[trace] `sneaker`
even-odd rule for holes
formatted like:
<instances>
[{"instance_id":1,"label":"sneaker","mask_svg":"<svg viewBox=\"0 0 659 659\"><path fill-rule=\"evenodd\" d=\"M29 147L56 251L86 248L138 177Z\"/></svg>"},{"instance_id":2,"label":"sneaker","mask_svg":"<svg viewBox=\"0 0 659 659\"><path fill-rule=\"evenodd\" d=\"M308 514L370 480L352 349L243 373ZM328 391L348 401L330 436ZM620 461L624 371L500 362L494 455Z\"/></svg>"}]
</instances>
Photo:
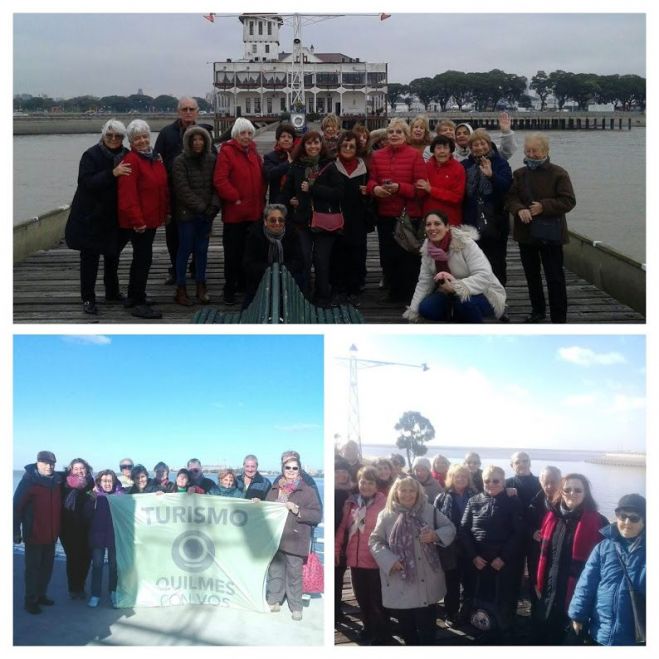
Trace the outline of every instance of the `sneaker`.
<instances>
[{"instance_id":1,"label":"sneaker","mask_svg":"<svg viewBox=\"0 0 659 659\"><path fill-rule=\"evenodd\" d=\"M146 304L142 304L134 307L131 314L136 317L146 319L158 319L162 318L162 313Z\"/></svg>"},{"instance_id":2,"label":"sneaker","mask_svg":"<svg viewBox=\"0 0 659 659\"><path fill-rule=\"evenodd\" d=\"M42 609L39 606L37 602L32 601L30 602L26 602L24 606L25 609L28 613L33 614L38 614L42 613Z\"/></svg>"},{"instance_id":3,"label":"sneaker","mask_svg":"<svg viewBox=\"0 0 659 659\"><path fill-rule=\"evenodd\" d=\"M126 297L122 292L117 292L113 294L106 294L105 299L106 303L123 303L126 301Z\"/></svg>"},{"instance_id":4,"label":"sneaker","mask_svg":"<svg viewBox=\"0 0 659 659\"><path fill-rule=\"evenodd\" d=\"M111 591L110 594L111 603L113 608L118 608L117 603L117 595L116 591Z\"/></svg>"},{"instance_id":5,"label":"sneaker","mask_svg":"<svg viewBox=\"0 0 659 659\"><path fill-rule=\"evenodd\" d=\"M269 604L270 612L275 613L279 612L281 608L280 604L279 603Z\"/></svg>"},{"instance_id":6,"label":"sneaker","mask_svg":"<svg viewBox=\"0 0 659 659\"><path fill-rule=\"evenodd\" d=\"M98 607L100 602L100 598L95 596L91 596L89 599L88 604L89 607L94 608Z\"/></svg>"},{"instance_id":7,"label":"sneaker","mask_svg":"<svg viewBox=\"0 0 659 659\"><path fill-rule=\"evenodd\" d=\"M44 595L45 596L40 596L37 601L38 604L47 606L51 606L55 604L54 600L51 599Z\"/></svg>"},{"instance_id":8,"label":"sneaker","mask_svg":"<svg viewBox=\"0 0 659 659\"><path fill-rule=\"evenodd\" d=\"M98 311L95 301L88 300L83 302L83 312L87 314L94 315L98 315Z\"/></svg>"},{"instance_id":9,"label":"sneaker","mask_svg":"<svg viewBox=\"0 0 659 659\"><path fill-rule=\"evenodd\" d=\"M302 620L303 616L303 614L301 610L297 611L293 611L291 616L293 620L298 621Z\"/></svg>"},{"instance_id":10,"label":"sneaker","mask_svg":"<svg viewBox=\"0 0 659 659\"><path fill-rule=\"evenodd\" d=\"M129 297L124 297L123 304L124 308L133 308L141 304L150 306L154 304L154 300L150 297L146 296L143 302L138 302L135 298Z\"/></svg>"}]
</instances>

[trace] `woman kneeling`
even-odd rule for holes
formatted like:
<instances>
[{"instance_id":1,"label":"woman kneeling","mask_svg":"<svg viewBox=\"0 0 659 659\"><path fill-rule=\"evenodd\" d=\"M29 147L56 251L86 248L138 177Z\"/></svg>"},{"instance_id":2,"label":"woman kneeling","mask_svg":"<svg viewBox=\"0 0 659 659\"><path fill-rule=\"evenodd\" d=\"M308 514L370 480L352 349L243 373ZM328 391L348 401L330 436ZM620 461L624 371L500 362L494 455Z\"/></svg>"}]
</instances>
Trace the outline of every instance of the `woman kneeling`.
<instances>
[{"instance_id":1,"label":"woman kneeling","mask_svg":"<svg viewBox=\"0 0 659 659\"><path fill-rule=\"evenodd\" d=\"M489 262L475 241L479 234L474 228L466 226L450 227L447 215L441 211L430 211L424 218L427 238L421 248L422 259L419 277L412 300L403 317L412 322L417 322L420 317L433 321L449 321L461 323L477 323L488 317L500 318L504 315L506 300L506 291L493 273Z\"/></svg>"}]
</instances>

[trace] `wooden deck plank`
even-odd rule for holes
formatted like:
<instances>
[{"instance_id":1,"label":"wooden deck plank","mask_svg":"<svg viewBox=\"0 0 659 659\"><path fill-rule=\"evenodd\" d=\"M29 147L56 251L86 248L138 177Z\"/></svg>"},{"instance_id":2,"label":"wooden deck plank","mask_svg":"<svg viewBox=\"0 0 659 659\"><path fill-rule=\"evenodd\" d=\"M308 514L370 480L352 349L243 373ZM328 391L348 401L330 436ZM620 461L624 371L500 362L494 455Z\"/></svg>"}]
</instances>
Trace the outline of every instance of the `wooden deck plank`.
<instances>
[{"instance_id":1,"label":"wooden deck plank","mask_svg":"<svg viewBox=\"0 0 659 659\"><path fill-rule=\"evenodd\" d=\"M160 228L156 234L153 263L149 277L148 292L164 315L161 321L147 321L135 318L119 305L108 305L103 302L102 268L100 268L97 292L100 313L98 317L83 314L79 297L79 252L67 249L63 242L53 249L38 252L14 266L14 323L138 323L143 324L156 323L189 324L198 306L188 308L177 305L173 302L174 287L165 285L169 263L164 237L164 229ZM567 271L568 309L568 323L644 323L644 318L640 314L613 299L592 285ZM377 288L381 277L376 234L371 233L368 240L366 287L361 297L360 309L367 323L405 323L401 317L403 305L380 302L382 292ZM512 323L521 322L530 311L527 289L516 245L510 242L508 257L508 315ZM207 273L208 287L212 299L211 306L225 308L220 304L223 278L223 251L221 243L221 222L216 222L211 240ZM129 245L122 255L119 271L120 284L125 291L132 251ZM194 293L194 282L189 282L189 287Z\"/></svg>"}]
</instances>

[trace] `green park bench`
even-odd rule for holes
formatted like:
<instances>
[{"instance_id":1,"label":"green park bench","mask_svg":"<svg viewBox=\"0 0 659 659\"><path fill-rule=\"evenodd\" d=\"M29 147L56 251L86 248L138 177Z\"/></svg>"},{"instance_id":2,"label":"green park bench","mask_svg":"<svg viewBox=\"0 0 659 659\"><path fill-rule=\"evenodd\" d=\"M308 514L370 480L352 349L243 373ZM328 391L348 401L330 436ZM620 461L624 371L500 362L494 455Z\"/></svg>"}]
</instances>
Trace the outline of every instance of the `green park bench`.
<instances>
[{"instance_id":1,"label":"green park bench","mask_svg":"<svg viewBox=\"0 0 659 659\"><path fill-rule=\"evenodd\" d=\"M276 263L267 269L262 278L254 298L248 307L241 311L229 312L207 307L200 309L194 314L192 322L197 324L356 324L364 322L361 314L353 305L345 304L329 308L318 307L307 300L292 276L285 266Z\"/></svg>"}]
</instances>

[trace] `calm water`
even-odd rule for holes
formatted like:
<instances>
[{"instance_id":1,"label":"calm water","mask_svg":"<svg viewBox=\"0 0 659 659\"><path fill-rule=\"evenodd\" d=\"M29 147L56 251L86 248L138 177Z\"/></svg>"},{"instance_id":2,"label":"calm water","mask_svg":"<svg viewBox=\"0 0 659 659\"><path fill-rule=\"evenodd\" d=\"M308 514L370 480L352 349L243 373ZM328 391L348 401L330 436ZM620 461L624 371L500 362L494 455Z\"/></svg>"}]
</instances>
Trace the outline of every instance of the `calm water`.
<instances>
[{"instance_id":1,"label":"calm water","mask_svg":"<svg viewBox=\"0 0 659 659\"><path fill-rule=\"evenodd\" d=\"M614 511L619 500L624 494L639 493L646 497L646 477L644 468L636 467L624 467L596 464L580 461L553 461L534 460L531 451L532 465L532 473L538 476L544 467L550 464L559 468L564 475L570 473L579 473L584 475L589 479L594 499L598 503L600 512L612 521L614 517ZM504 469L507 478L513 475L509 459L490 458L484 453L480 453L482 465L494 464ZM369 456L378 456L387 457L394 449L379 451L368 445L363 451ZM443 453L451 462L462 463L466 451L459 454ZM438 453L432 449L428 456L431 460Z\"/></svg>"},{"instance_id":2,"label":"calm water","mask_svg":"<svg viewBox=\"0 0 659 659\"><path fill-rule=\"evenodd\" d=\"M595 240L600 240L635 259L645 263L645 211L646 207L645 170L646 134L644 128L635 128L630 131L549 131L552 161L568 169L577 195L577 206L568 217L569 227ZM71 202L75 189L79 160L84 151L97 142L98 135L48 135L44 136L14 136L14 224ZM521 166L523 155L519 149L510 162L513 169ZM519 147L523 144L524 131L517 133ZM268 143L272 142L273 136L269 133L264 136Z\"/></svg>"}]
</instances>

